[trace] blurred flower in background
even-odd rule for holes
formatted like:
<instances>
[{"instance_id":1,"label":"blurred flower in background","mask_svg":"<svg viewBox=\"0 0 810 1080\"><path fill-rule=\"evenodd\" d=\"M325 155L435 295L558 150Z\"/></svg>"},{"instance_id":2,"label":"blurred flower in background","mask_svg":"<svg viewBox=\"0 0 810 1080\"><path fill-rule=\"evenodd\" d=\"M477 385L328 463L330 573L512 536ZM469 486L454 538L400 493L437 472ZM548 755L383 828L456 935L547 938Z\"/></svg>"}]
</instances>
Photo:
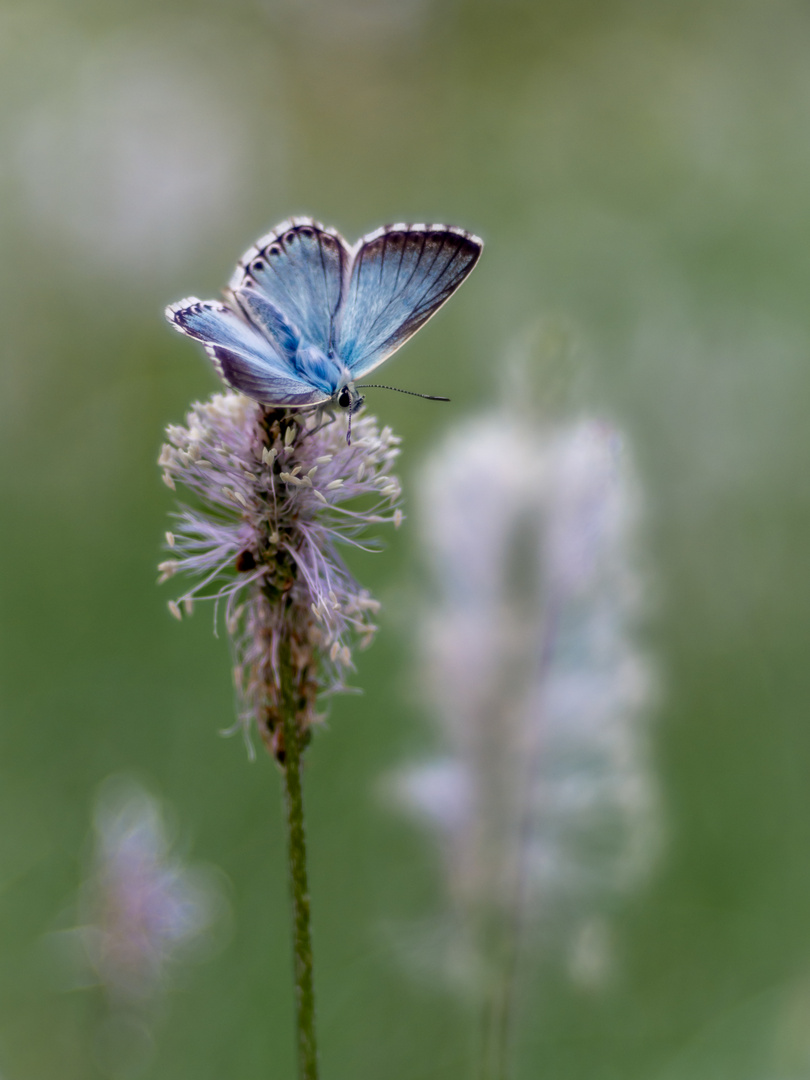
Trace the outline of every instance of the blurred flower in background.
<instances>
[{"instance_id":1,"label":"blurred flower in background","mask_svg":"<svg viewBox=\"0 0 810 1080\"><path fill-rule=\"evenodd\" d=\"M332 0L275 0L272 7L277 15L306 35L308 41L334 49L336 42L343 47L386 46L400 49L419 37L427 28L435 6L435 0L343 0L337 3Z\"/></svg>"},{"instance_id":2,"label":"blurred flower in background","mask_svg":"<svg viewBox=\"0 0 810 1080\"><path fill-rule=\"evenodd\" d=\"M91 869L81 891L80 908L84 922L81 933L90 963L114 1007L141 1005L165 991L171 972L182 958L188 958L211 932L223 909L223 899L211 873L185 864L173 853L165 813L159 801L134 781L112 776L101 787L94 815L94 844Z\"/></svg>"},{"instance_id":3,"label":"blurred flower in background","mask_svg":"<svg viewBox=\"0 0 810 1080\"><path fill-rule=\"evenodd\" d=\"M104 1008L93 1007L93 1022L87 1030L93 1063L106 1077L132 1076L146 1068L154 1053L157 1028L165 1013L166 993L177 985L179 974L190 962L211 956L226 938L230 927L230 908L226 897L225 880L213 866L186 863L178 851L170 809L133 778L113 773L99 787L94 810L89 861L72 917L78 908L78 926L53 932L44 937L60 988L76 990L98 987L104 992Z\"/></svg>"},{"instance_id":4,"label":"blurred flower in background","mask_svg":"<svg viewBox=\"0 0 810 1080\"><path fill-rule=\"evenodd\" d=\"M445 750L440 758L398 774L398 797L436 830L442 842L443 865L455 913L443 957L449 975L487 995L495 992L506 1009L518 938L541 935L545 949L560 947L571 974L583 984L599 984L610 972L609 934L603 917L607 901L633 887L648 870L658 837L656 791L647 763L646 730L653 686L650 665L636 641L643 585L638 559L639 490L625 440L619 428L592 415L549 421L529 412L525 388L513 404L466 421L434 452L423 471L420 519L435 594L421 621L423 679L432 698Z\"/></svg>"},{"instance_id":5,"label":"blurred flower in background","mask_svg":"<svg viewBox=\"0 0 810 1080\"><path fill-rule=\"evenodd\" d=\"M96 800L88 870L78 894L79 925L46 936L52 959L57 960L62 988L102 988L106 1006L97 1016L92 1031L92 1060L105 1076L130 1076L146 1067L155 1050L155 1029L165 1010L166 994L176 983L183 965L211 955L227 934L231 915L219 872L210 866L186 864L177 852L168 808L131 777L112 775L102 783Z\"/></svg>"},{"instance_id":6,"label":"blurred flower in background","mask_svg":"<svg viewBox=\"0 0 810 1080\"><path fill-rule=\"evenodd\" d=\"M136 35L114 35L85 50L66 84L54 90L52 98L30 104L19 119L15 163L24 204L34 228L53 242L69 244L73 253L92 269L108 270L132 283L188 265L209 244L223 206L238 198L249 163L245 127L222 93L217 93L194 68L192 58L172 44L138 39ZM268 111L266 123L274 145L273 187L277 190L284 174L284 154L280 120L275 111Z\"/></svg>"}]
</instances>

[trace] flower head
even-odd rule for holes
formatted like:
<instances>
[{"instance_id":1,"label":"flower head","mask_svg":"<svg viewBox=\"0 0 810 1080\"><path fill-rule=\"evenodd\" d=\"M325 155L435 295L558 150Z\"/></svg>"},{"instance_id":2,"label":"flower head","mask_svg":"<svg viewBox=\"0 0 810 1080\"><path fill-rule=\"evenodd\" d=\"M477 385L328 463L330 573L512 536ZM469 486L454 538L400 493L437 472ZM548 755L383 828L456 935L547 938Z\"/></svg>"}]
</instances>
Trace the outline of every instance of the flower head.
<instances>
[{"instance_id":1,"label":"flower head","mask_svg":"<svg viewBox=\"0 0 810 1080\"><path fill-rule=\"evenodd\" d=\"M192 406L184 426L170 425L159 460L170 488L180 483L196 496L197 507L181 506L174 531L166 535L173 557L160 565L162 581L182 572L197 579L169 608L177 618L191 611L195 598L206 595L224 603L225 623L233 644L235 681L245 728L254 721L271 751L283 761L279 664L283 653L289 655L298 728L305 738L314 720L318 693L345 689L345 674L352 669L352 642L365 648L373 638L378 604L352 577L338 552L339 545L368 546L360 540L370 524L401 522L399 482L392 470L400 442L387 427L380 431L374 418L360 412L353 415L351 446L346 441L346 415L327 421L320 412L298 413L264 406L231 391Z\"/></svg>"}]
</instances>

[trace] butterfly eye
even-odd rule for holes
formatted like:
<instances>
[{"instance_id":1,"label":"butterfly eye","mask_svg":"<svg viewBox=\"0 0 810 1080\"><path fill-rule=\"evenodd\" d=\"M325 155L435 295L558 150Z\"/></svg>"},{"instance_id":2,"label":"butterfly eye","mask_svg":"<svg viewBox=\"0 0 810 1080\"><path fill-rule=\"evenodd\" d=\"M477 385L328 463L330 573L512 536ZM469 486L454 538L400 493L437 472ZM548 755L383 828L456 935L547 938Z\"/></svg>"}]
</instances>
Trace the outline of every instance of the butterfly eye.
<instances>
[{"instance_id":1,"label":"butterfly eye","mask_svg":"<svg viewBox=\"0 0 810 1080\"><path fill-rule=\"evenodd\" d=\"M344 386L340 391L337 399L338 405L342 408L346 409L350 407L352 400L351 394L348 388Z\"/></svg>"}]
</instances>

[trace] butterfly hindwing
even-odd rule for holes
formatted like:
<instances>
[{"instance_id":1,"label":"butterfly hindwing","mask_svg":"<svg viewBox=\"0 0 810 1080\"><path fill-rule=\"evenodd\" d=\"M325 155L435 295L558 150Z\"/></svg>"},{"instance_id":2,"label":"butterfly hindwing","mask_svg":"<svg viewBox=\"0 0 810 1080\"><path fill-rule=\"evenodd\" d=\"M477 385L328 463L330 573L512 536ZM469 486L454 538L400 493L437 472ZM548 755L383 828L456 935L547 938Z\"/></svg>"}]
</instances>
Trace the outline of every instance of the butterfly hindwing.
<instances>
[{"instance_id":1,"label":"butterfly hindwing","mask_svg":"<svg viewBox=\"0 0 810 1080\"><path fill-rule=\"evenodd\" d=\"M461 284L473 268L482 250L482 241L462 230L443 225L389 225L364 238L355 249L349 284L339 317L336 347L338 354L355 378L363 377L395 351L435 313Z\"/></svg>"},{"instance_id":2,"label":"butterfly hindwing","mask_svg":"<svg viewBox=\"0 0 810 1080\"><path fill-rule=\"evenodd\" d=\"M235 303L250 323L275 346L278 351L288 362L292 363L300 341L300 333L270 301L262 293L250 288L238 288L231 293Z\"/></svg>"},{"instance_id":3,"label":"butterfly hindwing","mask_svg":"<svg viewBox=\"0 0 810 1080\"><path fill-rule=\"evenodd\" d=\"M207 350L222 377L231 387L264 404L279 407L301 407L321 404L329 400L330 396L297 377L277 374L233 351L222 347L208 346Z\"/></svg>"},{"instance_id":4,"label":"butterfly hindwing","mask_svg":"<svg viewBox=\"0 0 810 1080\"><path fill-rule=\"evenodd\" d=\"M332 344L334 318L341 302L350 253L343 239L335 230L327 228L309 218L293 218L279 226L249 249L242 258L231 280L231 289L249 288L258 291L296 327L307 342L327 352Z\"/></svg>"},{"instance_id":5,"label":"butterfly hindwing","mask_svg":"<svg viewBox=\"0 0 810 1080\"><path fill-rule=\"evenodd\" d=\"M215 367L224 380L235 389L261 402L282 406L298 406L318 404L328 399L326 395L298 376L289 360L276 345L227 306L215 301L201 301L192 296L165 309L167 318L177 330L202 342Z\"/></svg>"}]
</instances>

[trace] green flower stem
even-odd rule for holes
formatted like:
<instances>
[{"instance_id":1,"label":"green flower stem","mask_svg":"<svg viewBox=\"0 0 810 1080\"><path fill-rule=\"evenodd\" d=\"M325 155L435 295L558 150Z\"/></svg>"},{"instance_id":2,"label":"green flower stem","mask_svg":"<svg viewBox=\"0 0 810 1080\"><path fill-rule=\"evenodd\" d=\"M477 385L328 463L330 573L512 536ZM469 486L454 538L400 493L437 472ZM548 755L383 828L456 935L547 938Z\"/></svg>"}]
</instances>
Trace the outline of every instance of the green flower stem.
<instances>
[{"instance_id":1,"label":"green flower stem","mask_svg":"<svg viewBox=\"0 0 810 1080\"><path fill-rule=\"evenodd\" d=\"M296 704L293 689L289 645L285 643L280 649L279 670L281 685L284 754L283 771L287 819L289 867L293 914L294 975L296 998L296 1018L299 1080L317 1080L318 1075L313 982L313 959L310 926L310 902L307 874L303 798L300 767L301 751L301 738L296 719Z\"/></svg>"},{"instance_id":2,"label":"green flower stem","mask_svg":"<svg viewBox=\"0 0 810 1080\"><path fill-rule=\"evenodd\" d=\"M483 990L483 1006L481 1018L481 1034L479 1080L507 1080L511 1073L511 1050L514 1002L514 984L517 962L517 934L510 934L511 928L503 925L503 912L490 912L489 925L485 928L484 937L489 971L488 984Z\"/></svg>"}]
</instances>

